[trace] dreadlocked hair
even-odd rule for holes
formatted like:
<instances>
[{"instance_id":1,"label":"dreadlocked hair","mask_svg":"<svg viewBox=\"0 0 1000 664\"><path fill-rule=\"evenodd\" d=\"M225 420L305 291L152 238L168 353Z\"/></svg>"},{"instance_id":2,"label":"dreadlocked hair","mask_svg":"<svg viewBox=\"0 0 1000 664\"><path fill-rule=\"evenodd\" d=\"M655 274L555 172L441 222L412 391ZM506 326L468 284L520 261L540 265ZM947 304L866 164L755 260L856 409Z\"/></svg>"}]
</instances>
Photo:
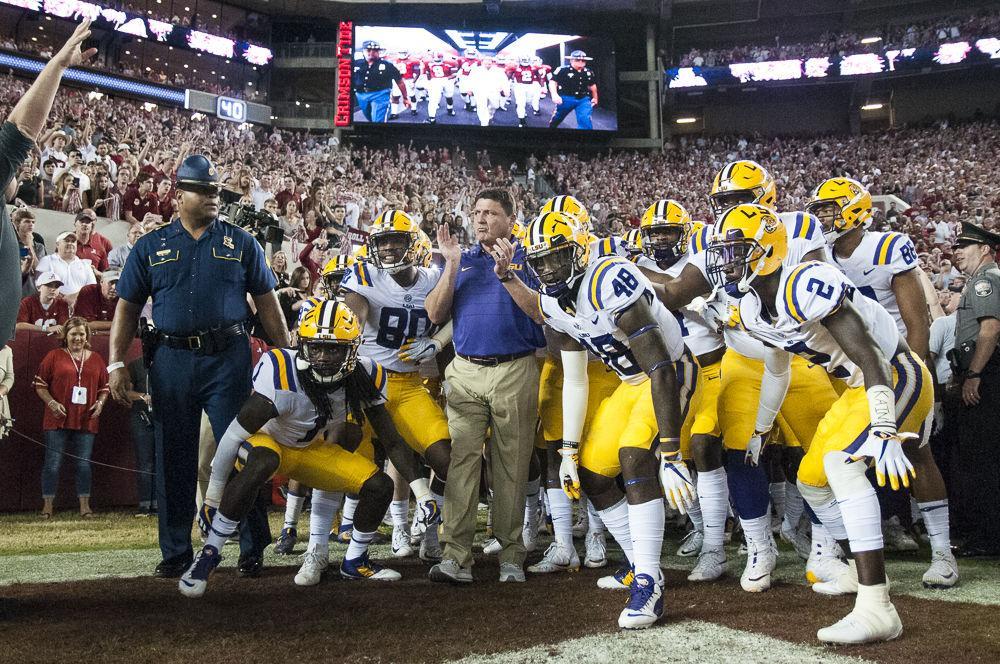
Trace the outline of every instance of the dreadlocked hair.
<instances>
[{"instance_id":1,"label":"dreadlocked hair","mask_svg":"<svg viewBox=\"0 0 1000 664\"><path fill-rule=\"evenodd\" d=\"M324 385L315 380L309 371L303 371L299 372L300 381L303 386L306 395L314 406L320 416L328 420L332 418L332 413L329 394L338 389L344 389L348 417L354 419L359 426L365 423L364 407L379 400L381 396L371 377L361 364L357 363L353 371L340 381L329 385Z\"/></svg>"}]
</instances>

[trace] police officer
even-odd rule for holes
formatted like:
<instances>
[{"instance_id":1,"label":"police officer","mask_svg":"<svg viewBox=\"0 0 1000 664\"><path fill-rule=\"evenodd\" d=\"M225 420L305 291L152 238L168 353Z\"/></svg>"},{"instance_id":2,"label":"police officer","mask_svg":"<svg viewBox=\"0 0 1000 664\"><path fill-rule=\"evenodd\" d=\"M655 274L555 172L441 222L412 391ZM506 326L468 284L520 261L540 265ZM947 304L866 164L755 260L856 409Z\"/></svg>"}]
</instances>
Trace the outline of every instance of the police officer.
<instances>
[{"instance_id":1,"label":"police officer","mask_svg":"<svg viewBox=\"0 0 1000 664\"><path fill-rule=\"evenodd\" d=\"M964 545L956 551L956 555L967 557L1000 555L1000 415L1000 353L997 348L1000 337L1000 273L996 261L996 252L1000 246L1000 236L968 222L963 222L962 231L955 242L955 264L969 277L957 311L955 349L956 371L955 380L961 387L962 406L958 418L958 452L967 521L969 532Z\"/></svg>"},{"instance_id":2,"label":"police officer","mask_svg":"<svg viewBox=\"0 0 1000 664\"><path fill-rule=\"evenodd\" d=\"M366 40L363 45L366 58L355 60L353 66L353 84L359 108L369 122L388 122L390 111L390 96L392 84L395 80L400 90L404 106L409 109L411 104L401 73L395 65L389 61L381 58L381 46L376 40Z\"/></svg>"},{"instance_id":3,"label":"police officer","mask_svg":"<svg viewBox=\"0 0 1000 664\"><path fill-rule=\"evenodd\" d=\"M549 124L550 128L556 128L569 113L575 111L578 129L593 129L591 118L592 109L598 105L598 94L595 72L585 64L592 59L583 50L573 50L569 56L570 67L561 66L552 75L549 85L552 100L557 106Z\"/></svg>"},{"instance_id":4,"label":"police officer","mask_svg":"<svg viewBox=\"0 0 1000 664\"><path fill-rule=\"evenodd\" d=\"M179 577L192 561L191 526L195 513L200 420L203 409L208 415L216 440L221 438L251 390L252 355L244 324L250 314L247 295L251 297L266 331L278 346L287 347L290 339L274 292L275 278L267 266L261 246L244 230L218 219L220 182L216 170L204 155L187 156L176 172L176 217L171 223L138 239L128 258L118 284L120 299L115 312L110 341L110 387L115 398L126 404L131 382L124 363L137 328L137 318L148 297L152 298L153 344L150 378L157 467L156 488L159 510L159 539L162 558L155 575L167 578ZM271 541L263 508L249 515L241 531L240 574L255 577L260 571L263 550Z\"/></svg>"}]
</instances>

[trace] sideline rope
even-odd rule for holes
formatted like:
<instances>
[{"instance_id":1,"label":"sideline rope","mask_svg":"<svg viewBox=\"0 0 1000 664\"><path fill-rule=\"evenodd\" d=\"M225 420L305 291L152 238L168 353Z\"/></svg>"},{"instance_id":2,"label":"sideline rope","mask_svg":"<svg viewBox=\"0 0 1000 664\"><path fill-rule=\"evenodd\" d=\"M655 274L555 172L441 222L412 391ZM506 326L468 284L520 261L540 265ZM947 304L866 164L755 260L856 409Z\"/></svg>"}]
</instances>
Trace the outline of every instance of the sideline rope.
<instances>
[{"instance_id":1,"label":"sideline rope","mask_svg":"<svg viewBox=\"0 0 1000 664\"><path fill-rule=\"evenodd\" d=\"M156 473L131 468L123 467L83 458L62 450L59 454L66 457L89 462L89 463L107 468L140 474L154 475ZM45 443L34 439L26 435L15 429L12 429L12 432L21 438L38 446L43 448L48 449Z\"/></svg>"}]
</instances>

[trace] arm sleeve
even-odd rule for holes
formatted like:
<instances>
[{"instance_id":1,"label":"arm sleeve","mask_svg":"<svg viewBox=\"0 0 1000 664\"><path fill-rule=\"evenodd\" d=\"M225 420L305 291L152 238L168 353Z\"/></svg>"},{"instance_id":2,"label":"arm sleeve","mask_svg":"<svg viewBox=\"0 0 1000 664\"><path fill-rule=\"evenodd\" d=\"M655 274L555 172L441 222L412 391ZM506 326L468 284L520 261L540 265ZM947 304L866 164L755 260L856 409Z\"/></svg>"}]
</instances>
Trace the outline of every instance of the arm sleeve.
<instances>
[{"instance_id":1,"label":"arm sleeve","mask_svg":"<svg viewBox=\"0 0 1000 664\"><path fill-rule=\"evenodd\" d=\"M588 391L589 387L587 371L588 358L586 351L570 351L562 350L561 354L563 373L562 403L563 409L563 429L562 436L563 440L580 443L582 438L588 402Z\"/></svg>"},{"instance_id":2,"label":"arm sleeve","mask_svg":"<svg viewBox=\"0 0 1000 664\"><path fill-rule=\"evenodd\" d=\"M235 464L240 445L252 435L234 418L219 442L216 452L212 460L210 480L206 490L205 501L210 505L217 507L220 502L231 471Z\"/></svg>"},{"instance_id":3,"label":"arm sleeve","mask_svg":"<svg viewBox=\"0 0 1000 664\"><path fill-rule=\"evenodd\" d=\"M765 359L764 373L762 377L758 407L755 423L755 431L764 432L770 430L783 402L791 380L790 364L791 358L790 354L780 349L769 349Z\"/></svg>"}]
</instances>

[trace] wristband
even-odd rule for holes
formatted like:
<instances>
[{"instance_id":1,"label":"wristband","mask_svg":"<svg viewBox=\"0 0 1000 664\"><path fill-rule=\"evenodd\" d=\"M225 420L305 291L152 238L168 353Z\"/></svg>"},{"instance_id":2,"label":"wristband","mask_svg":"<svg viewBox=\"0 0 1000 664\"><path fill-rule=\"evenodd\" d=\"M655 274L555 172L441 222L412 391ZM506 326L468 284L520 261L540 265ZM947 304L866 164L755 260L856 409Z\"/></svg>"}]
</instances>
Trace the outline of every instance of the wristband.
<instances>
[{"instance_id":1,"label":"wristband","mask_svg":"<svg viewBox=\"0 0 1000 664\"><path fill-rule=\"evenodd\" d=\"M119 369L125 368L125 363L120 361L109 364L107 367L107 372L109 375L113 372Z\"/></svg>"},{"instance_id":2,"label":"wristband","mask_svg":"<svg viewBox=\"0 0 1000 664\"><path fill-rule=\"evenodd\" d=\"M498 280L502 283L506 283L512 280L514 276L512 272L509 270L502 276L498 276Z\"/></svg>"},{"instance_id":3,"label":"wristband","mask_svg":"<svg viewBox=\"0 0 1000 664\"><path fill-rule=\"evenodd\" d=\"M979 378L982 376L981 372L971 371L972 370L965 372L964 378L969 379L974 379Z\"/></svg>"},{"instance_id":4,"label":"wristband","mask_svg":"<svg viewBox=\"0 0 1000 664\"><path fill-rule=\"evenodd\" d=\"M883 385L876 385L866 390L870 413L870 422L872 427L888 427L895 430L897 426L896 417L895 396L893 391L890 387Z\"/></svg>"}]
</instances>

